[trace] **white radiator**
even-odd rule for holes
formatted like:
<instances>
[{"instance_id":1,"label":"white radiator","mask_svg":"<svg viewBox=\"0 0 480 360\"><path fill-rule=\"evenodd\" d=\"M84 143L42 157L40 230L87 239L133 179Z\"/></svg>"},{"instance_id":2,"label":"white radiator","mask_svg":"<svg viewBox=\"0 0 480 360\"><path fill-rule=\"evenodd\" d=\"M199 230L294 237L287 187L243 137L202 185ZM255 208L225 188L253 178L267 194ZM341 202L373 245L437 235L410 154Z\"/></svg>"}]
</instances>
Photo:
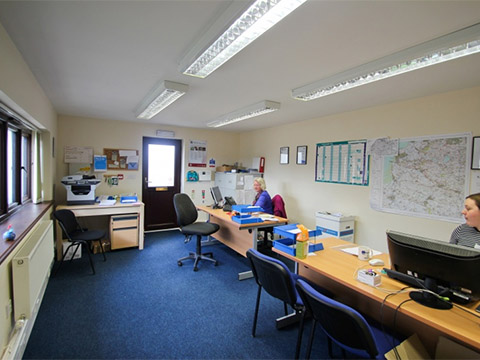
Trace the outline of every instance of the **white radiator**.
<instances>
[{"instance_id":1,"label":"white radiator","mask_svg":"<svg viewBox=\"0 0 480 360\"><path fill-rule=\"evenodd\" d=\"M16 323L11 335L11 338L3 355L2 359L21 359L24 351L34 323L46 288L54 258L54 249L53 222L49 220L40 223L24 240L24 244L18 252L12 261L13 291L14 314Z\"/></svg>"}]
</instances>

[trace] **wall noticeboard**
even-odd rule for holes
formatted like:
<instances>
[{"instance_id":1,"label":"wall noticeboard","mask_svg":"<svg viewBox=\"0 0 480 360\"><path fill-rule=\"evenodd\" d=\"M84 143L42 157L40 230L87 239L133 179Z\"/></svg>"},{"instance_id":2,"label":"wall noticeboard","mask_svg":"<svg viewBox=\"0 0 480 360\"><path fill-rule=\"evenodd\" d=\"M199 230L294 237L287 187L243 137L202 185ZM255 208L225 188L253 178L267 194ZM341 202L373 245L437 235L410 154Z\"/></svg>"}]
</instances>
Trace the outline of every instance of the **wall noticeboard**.
<instances>
[{"instance_id":1,"label":"wall noticeboard","mask_svg":"<svg viewBox=\"0 0 480 360\"><path fill-rule=\"evenodd\" d=\"M138 154L138 150L118 149L108 149L104 148L104 154L107 159L107 170L138 170L139 158Z\"/></svg>"},{"instance_id":2,"label":"wall noticeboard","mask_svg":"<svg viewBox=\"0 0 480 360\"><path fill-rule=\"evenodd\" d=\"M64 153L64 163L74 163L91 164L93 160L93 147L71 146L65 146Z\"/></svg>"}]
</instances>

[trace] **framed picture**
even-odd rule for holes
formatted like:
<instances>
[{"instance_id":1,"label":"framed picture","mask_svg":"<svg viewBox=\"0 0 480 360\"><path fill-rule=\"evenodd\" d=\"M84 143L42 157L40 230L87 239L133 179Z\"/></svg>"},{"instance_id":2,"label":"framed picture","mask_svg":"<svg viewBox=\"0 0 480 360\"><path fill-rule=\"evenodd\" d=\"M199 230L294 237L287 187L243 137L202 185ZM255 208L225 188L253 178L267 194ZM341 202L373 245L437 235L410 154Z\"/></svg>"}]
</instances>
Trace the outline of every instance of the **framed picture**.
<instances>
[{"instance_id":1,"label":"framed picture","mask_svg":"<svg viewBox=\"0 0 480 360\"><path fill-rule=\"evenodd\" d=\"M288 164L289 162L289 147L281 147L280 150L280 164Z\"/></svg>"},{"instance_id":2,"label":"framed picture","mask_svg":"<svg viewBox=\"0 0 480 360\"><path fill-rule=\"evenodd\" d=\"M303 146L297 146L297 151L296 164L301 165L306 165L307 163L307 146L305 145Z\"/></svg>"},{"instance_id":3,"label":"framed picture","mask_svg":"<svg viewBox=\"0 0 480 360\"><path fill-rule=\"evenodd\" d=\"M472 156L471 169L476 170L480 170L480 136L475 136L474 138L473 136L472 149Z\"/></svg>"}]
</instances>

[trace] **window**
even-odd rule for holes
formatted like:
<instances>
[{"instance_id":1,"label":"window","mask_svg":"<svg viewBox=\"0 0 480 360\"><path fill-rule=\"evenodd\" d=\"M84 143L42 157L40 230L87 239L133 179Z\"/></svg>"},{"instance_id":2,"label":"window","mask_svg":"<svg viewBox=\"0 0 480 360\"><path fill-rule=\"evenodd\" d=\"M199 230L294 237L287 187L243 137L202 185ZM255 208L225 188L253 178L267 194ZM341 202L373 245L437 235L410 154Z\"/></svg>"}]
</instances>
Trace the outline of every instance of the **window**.
<instances>
[{"instance_id":1,"label":"window","mask_svg":"<svg viewBox=\"0 0 480 360\"><path fill-rule=\"evenodd\" d=\"M0 109L0 220L6 217L12 212L19 208L23 204L31 200L31 180L32 158L31 154L32 150L32 140L31 130L22 122Z\"/></svg>"}]
</instances>

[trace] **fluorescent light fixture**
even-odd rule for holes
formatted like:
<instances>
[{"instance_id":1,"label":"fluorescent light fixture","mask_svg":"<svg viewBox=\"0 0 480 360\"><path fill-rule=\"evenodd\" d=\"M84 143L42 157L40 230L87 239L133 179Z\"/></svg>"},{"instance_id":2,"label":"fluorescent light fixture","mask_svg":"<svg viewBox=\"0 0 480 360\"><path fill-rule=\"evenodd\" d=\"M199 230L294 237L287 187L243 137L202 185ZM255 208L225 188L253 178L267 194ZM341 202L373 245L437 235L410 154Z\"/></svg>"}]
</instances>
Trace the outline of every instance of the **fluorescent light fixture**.
<instances>
[{"instance_id":1,"label":"fluorescent light fixture","mask_svg":"<svg viewBox=\"0 0 480 360\"><path fill-rule=\"evenodd\" d=\"M299 100L308 101L363 85L418 69L455 59L480 52L480 23L406 49L352 69L337 74L314 83L292 90L292 97Z\"/></svg>"},{"instance_id":2,"label":"fluorescent light fixture","mask_svg":"<svg viewBox=\"0 0 480 360\"><path fill-rule=\"evenodd\" d=\"M207 48L203 47L195 55L190 57L190 60L184 61L185 65L181 66L181 70L184 74L202 78L206 77L265 32L305 2L307 0L257 0L245 11L237 18L229 28L212 43L210 38L208 41L204 40L205 45L211 45ZM234 1L230 8L239 7ZM230 15L233 10L227 9L226 14Z\"/></svg>"},{"instance_id":3,"label":"fluorescent light fixture","mask_svg":"<svg viewBox=\"0 0 480 360\"><path fill-rule=\"evenodd\" d=\"M137 118L149 120L188 91L188 85L169 81L163 81L153 88L139 107L135 111Z\"/></svg>"},{"instance_id":4,"label":"fluorescent light fixture","mask_svg":"<svg viewBox=\"0 0 480 360\"><path fill-rule=\"evenodd\" d=\"M267 100L265 100L255 104L236 111L222 116L218 119L207 124L208 127L219 127L247 119L258 116L278 110L280 107L280 103Z\"/></svg>"}]
</instances>

